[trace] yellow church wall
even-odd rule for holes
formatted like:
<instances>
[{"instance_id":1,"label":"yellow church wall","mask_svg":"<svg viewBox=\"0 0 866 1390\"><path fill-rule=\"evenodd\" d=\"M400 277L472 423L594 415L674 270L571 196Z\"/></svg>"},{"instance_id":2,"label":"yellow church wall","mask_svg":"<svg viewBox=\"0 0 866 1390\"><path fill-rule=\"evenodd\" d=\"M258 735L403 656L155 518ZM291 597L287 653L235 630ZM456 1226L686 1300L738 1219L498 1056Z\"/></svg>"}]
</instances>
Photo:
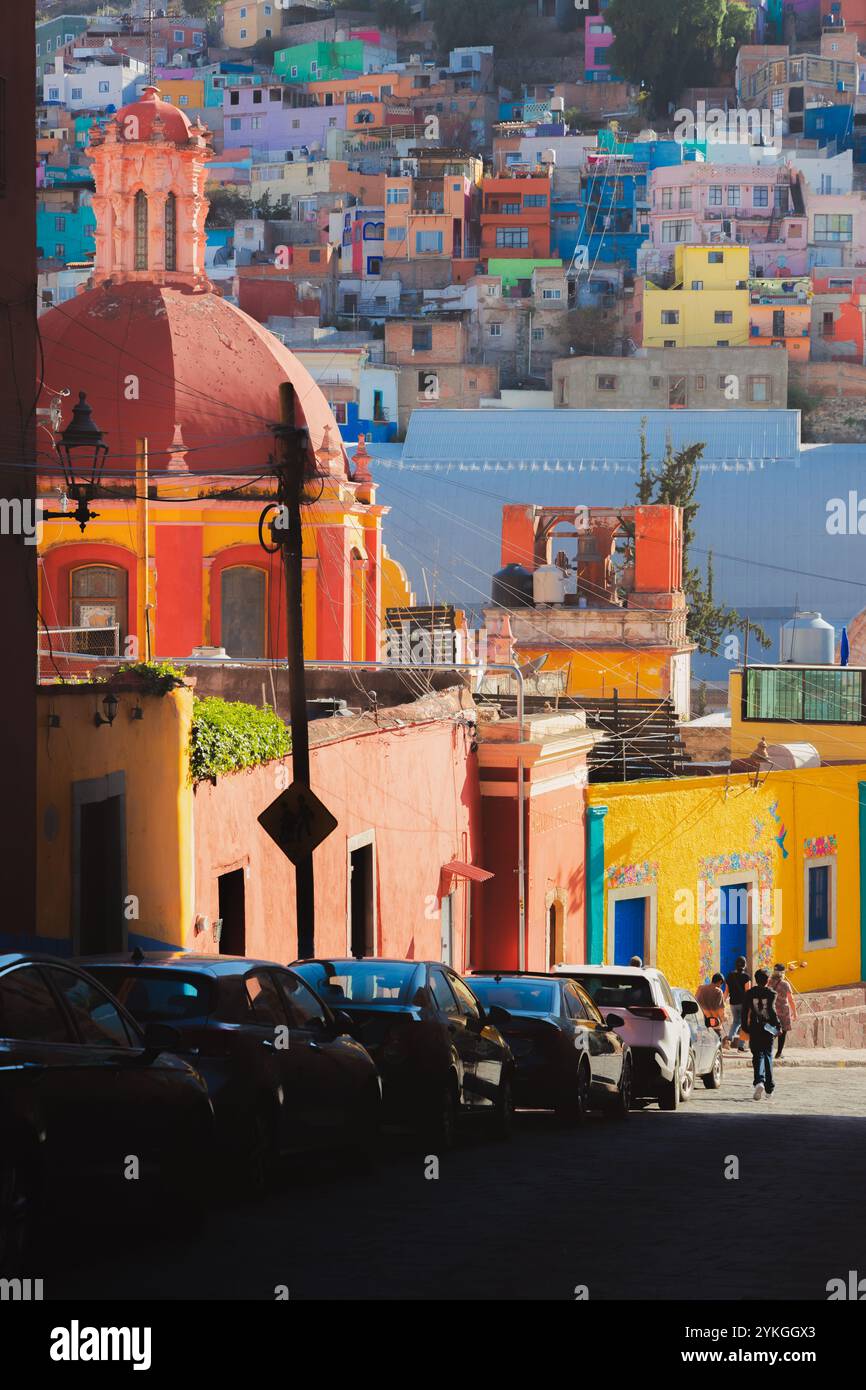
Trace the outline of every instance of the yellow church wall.
<instances>
[{"instance_id":1,"label":"yellow church wall","mask_svg":"<svg viewBox=\"0 0 866 1390\"><path fill-rule=\"evenodd\" d=\"M74 787L87 799L116 793L122 773L126 835L126 914L128 934L156 941L177 941L177 923L191 923L193 910L193 790L187 784L188 752L193 702L191 689L177 689L163 696L121 692L114 724L95 727L94 714L102 711L100 686L41 686L38 692L37 782L39 841L37 909L40 937L68 941L73 925L75 804ZM134 720L131 711L139 703L144 717ZM49 726L49 714L60 718L59 727Z\"/></svg>"},{"instance_id":2,"label":"yellow church wall","mask_svg":"<svg viewBox=\"0 0 866 1390\"><path fill-rule=\"evenodd\" d=\"M568 670L566 693L610 698L616 688L622 698L666 697L670 689L670 653L648 650L637 653L632 649L611 647L600 650L552 650L543 643L520 642L520 661L525 662L546 653L545 672Z\"/></svg>"},{"instance_id":3,"label":"yellow church wall","mask_svg":"<svg viewBox=\"0 0 866 1390\"><path fill-rule=\"evenodd\" d=\"M588 788L587 805L607 807L604 823L604 961L613 964L615 902L622 897L645 897L645 962L659 966L673 985L693 989L719 967L718 890L723 884L749 884L749 965L770 968L778 960L803 963L792 971L796 988L803 991L850 983L860 978L860 853L858 819L858 783L866 777L866 765L771 773L756 789L748 775L595 786ZM806 866L829 862L835 897L835 918L829 943L808 942Z\"/></svg>"}]
</instances>

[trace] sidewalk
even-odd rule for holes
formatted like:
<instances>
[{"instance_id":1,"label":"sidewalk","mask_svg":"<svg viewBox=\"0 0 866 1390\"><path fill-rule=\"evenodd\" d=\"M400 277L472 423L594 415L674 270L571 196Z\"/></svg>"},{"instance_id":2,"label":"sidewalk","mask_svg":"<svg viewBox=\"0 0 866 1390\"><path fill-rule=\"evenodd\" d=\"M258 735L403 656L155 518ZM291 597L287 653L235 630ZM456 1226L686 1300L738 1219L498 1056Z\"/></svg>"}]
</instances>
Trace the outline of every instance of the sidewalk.
<instances>
[{"instance_id":1,"label":"sidewalk","mask_svg":"<svg viewBox=\"0 0 866 1390\"><path fill-rule=\"evenodd\" d=\"M781 1058L774 1066L823 1067L866 1067L866 1049L820 1048L786 1047ZM747 1050L743 1053L725 1047L724 1052L724 1065L751 1065L751 1053Z\"/></svg>"}]
</instances>

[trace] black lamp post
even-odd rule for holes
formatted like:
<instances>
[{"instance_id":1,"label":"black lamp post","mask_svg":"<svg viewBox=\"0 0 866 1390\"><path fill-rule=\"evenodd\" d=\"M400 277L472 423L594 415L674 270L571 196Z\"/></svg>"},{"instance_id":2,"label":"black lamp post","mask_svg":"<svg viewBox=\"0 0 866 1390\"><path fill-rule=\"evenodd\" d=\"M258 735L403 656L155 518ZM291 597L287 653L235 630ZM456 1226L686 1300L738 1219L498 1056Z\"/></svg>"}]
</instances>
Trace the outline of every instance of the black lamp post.
<instances>
[{"instance_id":1,"label":"black lamp post","mask_svg":"<svg viewBox=\"0 0 866 1390\"><path fill-rule=\"evenodd\" d=\"M89 504L96 495L109 448L92 416L92 411L82 390L72 413L72 417L55 446L63 471L66 493L76 504L73 512L49 513L43 514L53 519L74 518L83 532L88 521L98 516L90 510Z\"/></svg>"}]
</instances>

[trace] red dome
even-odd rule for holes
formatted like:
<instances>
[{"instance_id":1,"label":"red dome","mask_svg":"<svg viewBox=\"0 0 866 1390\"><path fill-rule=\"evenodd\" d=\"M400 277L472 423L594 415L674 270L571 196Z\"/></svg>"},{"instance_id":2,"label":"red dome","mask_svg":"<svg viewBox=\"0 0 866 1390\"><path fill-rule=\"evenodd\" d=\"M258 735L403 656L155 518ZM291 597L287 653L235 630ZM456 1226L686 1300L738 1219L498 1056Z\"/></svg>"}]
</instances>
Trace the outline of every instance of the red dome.
<instances>
[{"instance_id":1,"label":"red dome","mask_svg":"<svg viewBox=\"0 0 866 1390\"><path fill-rule=\"evenodd\" d=\"M157 115L163 120L165 138L178 144L188 143L192 129L191 122L181 110L160 98L158 88L149 86L144 88L138 100L120 109L115 118L123 139L149 140ZM137 135L129 136L125 133L131 128L127 123L130 116L138 121Z\"/></svg>"},{"instance_id":2,"label":"red dome","mask_svg":"<svg viewBox=\"0 0 866 1390\"><path fill-rule=\"evenodd\" d=\"M136 439L147 437L151 469L165 470L176 425L180 424L190 472L238 472L256 475L265 471L274 442L269 426L279 419L279 385L288 380L295 388L296 424L308 426L312 448L337 446L329 471L346 475L346 455L334 416L323 393L304 366L259 323L217 295L134 281L101 285L47 312L40 318L47 395L68 386L72 395L64 400L64 425L80 389L85 391L95 419L110 448L106 470L134 470Z\"/></svg>"}]
</instances>

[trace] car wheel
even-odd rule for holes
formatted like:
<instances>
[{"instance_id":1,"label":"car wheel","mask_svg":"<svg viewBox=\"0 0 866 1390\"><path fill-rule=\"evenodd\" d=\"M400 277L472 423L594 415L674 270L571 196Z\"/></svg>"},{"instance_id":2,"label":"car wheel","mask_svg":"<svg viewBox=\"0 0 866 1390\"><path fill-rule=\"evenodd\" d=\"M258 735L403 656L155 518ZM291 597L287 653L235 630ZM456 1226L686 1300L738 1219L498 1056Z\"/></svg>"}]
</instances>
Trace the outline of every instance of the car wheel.
<instances>
[{"instance_id":1,"label":"car wheel","mask_svg":"<svg viewBox=\"0 0 866 1390\"><path fill-rule=\"evenodd\" d=\"M666 1111L676 1111L679 1107L681 1095L681 1075L679 1063L677 1061L671 1080L662 1082L659 1088L658 1097L659 1108Z\"/></svg>"},{"instance_id":2,"label":"car wheel","mask_svg":"<svg viewBox=\"0 0 866 1390\"><path fill-rule=\"evenodd\" d=\"M377 1083L365 1097L363 1105L356 1119L354 1135L350 1139L346 1152L349 1171L360 1174L369 1174L375 1169L378 1158L380 1119L380 1097Z\"/></svg>"},{"instance_id":3,"label":"car wheel","mask_svg":"<svg viewBox=\"0 0 866 1390\"><path fill-rule=\"evenodd\" d=\"M452 1149L455 1143L459 1104L456 1078L452 1076L441 1091L422 1125L425 1142L434 1152L446 1152Z\"/></svg>"},{"instance_id":4,"label":"car wheel","mask_svg":"<svg viewBox=\"0 0 866 1390\"><path fill-rule=\"evenodd\" d=\"M683 1102L687 1102L692 1096L694 1089L696 1077L696 1061L694 1051L690 1048L686 1066L681 1075L680 1090L680 1098Z\"/></svg>"},{"instance_id":5,"label":"car wheel","mask_svg":"<svg viewBox=\"0 0 866 1390\"><path fill-rule=\"evenodd\" d=\"M586 1116L590 1107L591 1076L589 1066L585 1060L580 1060L577 1074L569 1093L556 1108L556 1115L564 1124L579 1124Z\"/></svg>"},{"instance_id":6,"label":"car wheel","mask_svg":"<svg viewBox=\"0 0 866 1390\"><path fill-rule=\"evenodd\" d=\"M614 1101L610 1106L608 1112L613 1118L623 1119L628 1116L632 1107L632 1065L630 1057L625 1057L623 1064L620 1083Z\"/></svg>"},{"instance_id":7,"label":"car wheel","mask_svg":"<svg viewBox=\"0 0 866 1390\"><path fill-rule=\"evenodd\" d=\"M246 1194L256 1199L264 1196L272 1185L278 1164L279 1156L277 1140L272 1116L269 1109L263 1104L256 1108L251 1117L248 1143L244 1163L246 1174Z\"/></svg>"},{"instance_id":8,"label":"car wheel","mask_svg":"<svg viewBox=\"0 0 866 1390\"><path fill-rule=\"evenodd\" d=\"M23 1258L31 1246L36 1224L36 1195L22 1163L10 1158L0 1169L0 1275L14 1274L20 1271Z\"/></svg>"},{"instance_id":9,"label":"car wheel","mask_svg":"<svg viewBox=\"0 0 866 1390\"><path fill-rule=\"evenodd\" d=\"M723 1059L721 1046L719 1046L716 1051L711 1071L703 1076L702 1080L705 1087L712 1090L718 1089L721 1085L723 1074Z\"/></svg>"},{"instance_id":10,"label":"car wheel","mask_svg":"<svg viewBox=\"0 0 866 1390\"><path fill-rule=\"evenodd\" d=\"M512 1133L514 1108L511 1081L509 1077L505 1076L500 1079L492 1117L491 1130L494 1136L499 1139L509 1139Z\"/></svg>"}]
</instances>

